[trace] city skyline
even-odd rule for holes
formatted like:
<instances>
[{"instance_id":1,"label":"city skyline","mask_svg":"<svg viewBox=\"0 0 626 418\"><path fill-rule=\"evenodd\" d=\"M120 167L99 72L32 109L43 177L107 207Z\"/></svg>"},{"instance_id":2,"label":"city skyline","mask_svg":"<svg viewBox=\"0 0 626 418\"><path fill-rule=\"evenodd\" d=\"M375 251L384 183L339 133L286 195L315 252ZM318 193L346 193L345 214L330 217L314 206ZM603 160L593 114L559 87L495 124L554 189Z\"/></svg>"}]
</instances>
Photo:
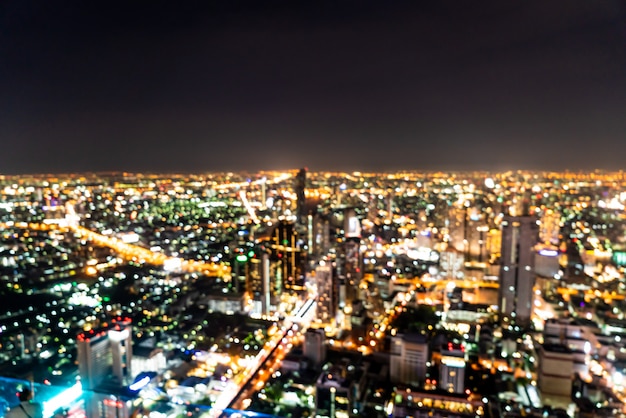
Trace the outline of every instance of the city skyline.
<instances>
[{"instance_id":1,"label":"city skyline","mask_svg":"<svg viewBox=\"0 0 626 418\"><path fill-rule=\"evenodd\" d=\"M0 137L4 146L0 164L0 174L124 171L139 172L194 172L284 169L307 166L312 170L392 171L396 170L621 169L620 158L626 151L624 110L626 106L626 9L622 3L577 1L465 4L441 1L435 4L354 2L211 2L173 6L170 2L132 3L29 3L7 2L0 11L0 56L5 57L0 67Z\"/></svg>"},{"instance_id":2,"label":"city skyline","mask_svg":"<svg viewBox=\"0 0 626 418\"><path fill-rule=\"evenodd\" d=\"M0 321L0 415L12 416L30 386L44 417L150 416L157 412L167 417L314 416L322 418L431 416L436 417L516 417L624 416L625 410L626 261L625 172L509 172L492 175L487 173L399 172L394 174L299 171L263 173L252 182L250 172L197 175L135 175L131 173L0 176L2 203L0 214L0 297L5 305Z\"/></svg>"}]
</instances>

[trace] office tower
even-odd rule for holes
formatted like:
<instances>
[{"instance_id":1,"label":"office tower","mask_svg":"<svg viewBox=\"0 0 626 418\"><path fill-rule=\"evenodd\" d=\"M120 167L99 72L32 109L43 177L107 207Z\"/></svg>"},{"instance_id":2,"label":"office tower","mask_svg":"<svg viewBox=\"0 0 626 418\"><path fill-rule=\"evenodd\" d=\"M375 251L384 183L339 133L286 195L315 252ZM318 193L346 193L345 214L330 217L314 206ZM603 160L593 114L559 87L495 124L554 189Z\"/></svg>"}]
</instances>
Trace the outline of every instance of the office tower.
<instances>
[{"instance_id":1,"label":"office tower","mask_svg":"<svg viewBox=\"0 0 626 418\"><path fill-rule=\"evenodd\" d=\"M267 185L267 178L264 176L261 180L261 209L264 210L266 209L267 201L267 191L266 193Z\"/></svg>"},{"instance_id":2,"label":"office tower","mask_svg":"<svg viewBox=\"0 0 626 418\"><path fill-rule=\"evenodd\" d=\"M553 278L559 273L560 267L559 259L560 257L560 253L557 247L547 245L543 244L543 245L538 246L535 256L535 272L538 277Z\"/></svg>"},{"instance_id":3,"label":"office tower","mask_svg":"<svg viewBox=\"0 0 626 418\"><path fill-rule=\"evenodd\" d=\"M270 272L270 264L269 255L265 253L262 257L262 262L261 269L262 267L261 277L262 283L261 292L261 307L263 315L268 315L270 311L271 304L272 298L272 290Z\"/></svg>"},{"instance_id":4,"label":"office tower","mask_svg":"<svg viewBox=\"0 0 626 418\"><path fill-rule=\"evenodd\" d=\"M130 418L133 414L133 406L132 402L129 398L103 393L90 393L89 396L85 411L85 415L90 418L92 417L111 418Z\"/></svg>"},{"instance_id":5,"label":"office tower","mask_svg":"<svg viewBox=\"0 0 626 418\"><path fill-rule=\"evenodd\" d=\"M323 370L316 383L316 407L314 416L320 418L337 418L355 416L360 407L360 401L364 395L366 389L367 373L367 366L346 357L335 363L329 365L330 367Z\"/></svg>"},{"instance_id":6,"label":"office tower","mask_svg":"<svg viewBox=\"0 0 626 418\"><path fill-rule=\"evenodd\" d=\"M539 363L538 382L543 398L553 396L562 397L566 399L571 399L572 383L574 375L574 357L572 351L566 346L559 344L550 344L544 343L538 351L539 357Z\"/></svg>"},{"instance_id":7,"label":"office tower","mask_svg":"<svg viewBox=\"0 0 626 418\"><path fill-rule=\"evenodd\" d=\"M387 220L390 221L393 219L393 205L394 193L392 189L389 189L387 193Z\"/></svg>"},{"instance_id":8,"label":"office tower","mask_svg":"<svg viewBox=\"0 0 626 418\"><path fill-rule=\"evenodd\" d=\"M312 219L312 229L310 230L311 240L309 251L312 253L313 259L318 259L329 252L331 246L330 243L330 222L327 216L324 216L319 214L315 214Z\"/></svg>"},{"instance_id":9,"label":"office tower","mask_svg":"<svg viewBox=\"0 0 626 418\"><path fill-rule=\"evenodd\" d=\"M344 309L345 316L343 329L349 330L350 339L354 344L359 342L364 343L367 338L368 332L372 323L372 319L368 317L364 302L360 300L356 300L351 305L347 305Z\"/></svg>"},{"instance_id":10,"label":"office tower","mask_svg":"<svg viewBox=\"0 0 626 418\"><path fill-rule=\"evenodd\" d=\"M357 216L354 208L346 208L344 211L344 220L343 222L344 236L346 239L353 238L357 240L361 238L361 222Z\"/></svg>"},{"instance_id":11,"label":"office tower","mask_svg":"<svg viewBox=\"0 0 626 418\"><path fill-rule=\"evenodd\" d=\"M95 390L104 382L115 382L116 386L120 387L128 383L131 379L132 345L132 334L131 323L129 319L121 319L100 330L91 330L80 333L77 337L78 363L80 376L82 385L85 390Z\"/></svg>"},{"instance_id":12,"label":"office tower","mask_svg":"<svg viewBox=\"0 0 626 418\"><path fill-rule=\"evenodd\" d=\"M328 263L318 266L315 271L315 280L317 288L317 293L318 297L317 304L317 319L325 324L334 324L337 312L338 300L338 285L332 270L332 266Z\"/></svg>"},{"instance_id":13,"label":"office tower","mask_svg":"<svg viewBox=\"0 0 626 418\"><path fill-rule=\"evenodd\" d=\"M524 327L529 326L532 310L533 287L535 279L534 264L534 247L537 243L538 227L536 217L527 215L521 216L511 216L507 215L503 218L502 225L501 258L499 296L500 323L507 326L513 324Z\"/></svg>"},{"instance_id":14,"label":"office tower","mask_svg":"<svg viewBox=\"0 0 626 418\"><path fill-rule=\"evenodd\" d=\"M308 329L304 336L304 341L303 354L311 363L315 367L321 367L326 359L326 337L323 329Z\"/></svg>"},{"instance_id":15,"label":"office tower","mask_svg":"<svg viewBox=\"0 0 626 418\"><path fill-rule=\"evenodd\" d=\"M548 209L542 214L539 232L539 240L541 243L557 246L560 242L559 236L560 232L560 221L561 217L560 213L552 209Z\"/></svg>"},{"instance_id":16,"label":"office tower","mask_svg":"<svg viewBox=\"0 0 626 418\"><path fill-rule=\"evenodd\" d=\"M343 245L337 261L342 263L341 275L341 279L344 284L343 294L339 301L339 306L343 308L345 305L349 305L359 298L358 290L362 275L362 259L359 242L352 240L348 240Z\"/></svg>"},{"instance_id":17,"label":"office tower","mask_svg":"<svg viewBox=\"0 0 626 418\"><path fill-rule=\"evenodd\" d=\"M440 268L442 272L445 272L445 278L457 280L462 274L464 265L465 258L463 253L452 247L440 253Z\"/></svg>"},{"instance_id":18,"label":"office tower","mask_svg":"<svg viewBox=\"0 0 626 418\"><path fill-rule=\"evenodd\" d=\"M248 259L245 270L246 288L246 295L251 305L250 312L257 315L268 314L263 309L264 281L263 276L264 267L263 269L263 261L267 259L269 262L269 256L265 253L258 257Z\"/></svg>"},{"instance_id":19,"label":"office tower","mask_svg":"<svg viewBox=\"0 0 626 418\"><path fill-rule=\"evenodd\" d=\"M429 350L427 337L421 334L407 334L392 336L390 351L390 378L392 382L412 385L417 386L422 386L426 376L427 363L429 360Z\"/></svg>"},{"instance_id":20,"label":"office tower","mask_svg":"<svg viewBox=\"0 0 626 418\"><path fill-rule=\"evenodd\" d=\"M304 285L303 262L305 254L301 251L298 232L294 223L281 220L274 228L270 242L273 258L276 264L276 288L281 290L302 290Z\"/></svg>"},{"instance_id":21,"label":"office tower","mask_svg":"<svg viewBox=\"0 0 626 418\"><path fill-rule=\"evenodd\" d=\"M260 257L256 255L247 258L245 265L246 297L250 304L250 312L256 315L269 315L274 311L279 303L285 287L285 276L290 271L284 259L289 260L289 256L284 254L293 254L288 251L283 253L273 245L271 249L261 252Z\"/></svg>"},{"instance_id":22,"label":"office tower","mask_svg":"<svg viewBox=\"0 0 626 418\"><path fill-rule=\"evenodd\" d=\"M297 200L297 221L299 224L306 225L306 219L308 214L306 208L306 199L305 195L306 191L306 168L301 168L296 176L295 183L294 187Z\"/></svg>"},{"instance_id":23,"label":"office tower","mask_svg":"<svg viewBox=\"0 0 626 418\"><path fill-rule=\"evenodd\" d=\"M463 346L457 344L449 343L447 345L441 348L441 359L439 377L439 389L452 393L464 394L465 388L465 368L466 364L465 359L465 351Z\"/></svg>"}]
</instances>

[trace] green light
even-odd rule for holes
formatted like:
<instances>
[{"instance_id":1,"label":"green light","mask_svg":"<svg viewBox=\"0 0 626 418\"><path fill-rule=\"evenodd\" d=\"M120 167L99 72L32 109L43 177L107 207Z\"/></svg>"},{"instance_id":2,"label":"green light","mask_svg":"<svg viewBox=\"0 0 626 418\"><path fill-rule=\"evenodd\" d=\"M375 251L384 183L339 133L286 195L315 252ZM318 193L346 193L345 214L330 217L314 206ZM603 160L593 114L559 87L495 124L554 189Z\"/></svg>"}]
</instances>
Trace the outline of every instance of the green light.
<instances>
[{"instance_id":1,"label":"green light","mask_svg":"<svg viewBox=\"0 0 626 418\"><path fill-rule=\"evenodd\" d=\"M246 262L247 260L247 256L245 255L239 255L236 257L236 261L241 262Z\"/></svg>"},{"instance_id":2,"label":"green light","mask_svg":"<svg viewBox=\"0 0 626 418\"><path fill-rule=\"evenodd\" d=\"M250 250L248 253L248 257L250 258L254 257L255 253L254 255L254 251Z\"/></svg>"}]
</instances>

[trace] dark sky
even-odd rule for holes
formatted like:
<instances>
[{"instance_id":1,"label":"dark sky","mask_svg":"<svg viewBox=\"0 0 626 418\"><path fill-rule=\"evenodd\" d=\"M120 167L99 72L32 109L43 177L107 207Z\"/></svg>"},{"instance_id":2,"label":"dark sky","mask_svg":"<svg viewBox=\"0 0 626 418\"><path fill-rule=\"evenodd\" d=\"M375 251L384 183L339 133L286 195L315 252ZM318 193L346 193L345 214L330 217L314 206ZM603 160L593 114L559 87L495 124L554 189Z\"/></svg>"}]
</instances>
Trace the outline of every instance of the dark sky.
<instances>
[{"instance_id":1,"label":"dark sky","mask_svg":"<svg viewBox=\"0 0 626 418\"><path fill-rule=\"evenodd\" d=\"M480 169L623 169L626 156L626 2L621 0L487 1L214 1L49 1L3 0L0 7L0 174L101 171L198 172L296 168L307 165L311 170Z\"/></svg>"}]
</instances>

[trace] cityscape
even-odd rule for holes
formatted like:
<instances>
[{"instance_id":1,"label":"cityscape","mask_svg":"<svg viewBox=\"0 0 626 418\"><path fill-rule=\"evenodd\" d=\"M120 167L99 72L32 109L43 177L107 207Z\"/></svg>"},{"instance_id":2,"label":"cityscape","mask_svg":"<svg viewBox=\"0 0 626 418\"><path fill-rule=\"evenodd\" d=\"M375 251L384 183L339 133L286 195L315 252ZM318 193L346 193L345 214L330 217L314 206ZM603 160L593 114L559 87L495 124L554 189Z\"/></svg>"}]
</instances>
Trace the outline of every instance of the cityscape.
<instances>
[{"instance_id":1,"label":"cityscape","mask_svg":"<svg viewBox=\"0 0 626 418\"><path fill-rule=\"evenodd\" d=\"M332 0L74 1L2 0L0 10L0 418L517 418L581 418L626 417L626 140L626 4L623 0L479 1L342 1Z\"/></svg>"},{"instance_id":2,"label":"cityscape","mask_svg":"<svg viewBox=\"0 0 626 418\"><path fill-rule=\"evenodd\" d=\"M282 171L169 174L114 173L51 175L7 175L0 177L1 208L0 289L4 308L0 321L0 405L3 415L20 403L16 393L30 387L44 417L442 417L616 417L626 413L626 324L624 317L626 250L626 176L622 171L556 172L515 171L497 172L317 172L304 168Z\"/></svg>"}]
</instances>

